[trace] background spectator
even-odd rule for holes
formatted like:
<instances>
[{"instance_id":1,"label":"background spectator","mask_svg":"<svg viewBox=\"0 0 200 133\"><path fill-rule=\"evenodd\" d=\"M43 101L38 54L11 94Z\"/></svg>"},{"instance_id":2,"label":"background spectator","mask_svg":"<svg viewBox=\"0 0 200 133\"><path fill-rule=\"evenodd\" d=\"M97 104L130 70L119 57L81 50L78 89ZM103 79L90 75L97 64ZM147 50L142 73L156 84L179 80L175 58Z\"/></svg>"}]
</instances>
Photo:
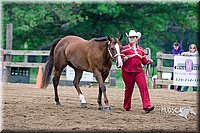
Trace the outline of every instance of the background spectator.
<instances>
[{"instance_id":1,"label":"background spectator","mask_svg":"<svg viewBox=\"0 0 200 133\"><path fill-rule=\"evenodd\" d=\"M181 55L186 56L199 56L199 51L198 53L197 46L195 44L191 44L189 47L189 51L185 52L182 52ZM182 92L186 92L188 90L189 86L185 86L182 91ZM193 86L192 89L193 87L193 91L197 91L197 87Z\"/></svg>"},{"instance_id":2,"label":"background spectator","mask_svg":"<svg viewBox=\"0 0 200 133\"><path fill-rule=\"evenodd\" d=\"M183 52L185 51L183 50L181 45L177 42L174 42L172 52L171 50L171 54L172 54L176 55L174 54L181 55L182 51ZM181 91L181 86L178 86L177 89L177 91ZM172 72L171 80L173 80L174 76L174 73ZM173 90L174 89L174 85L171 85L170 88L171 89ZM172 60L172 67L174 67L174 60Z\"/></svg>"}]
</instances>

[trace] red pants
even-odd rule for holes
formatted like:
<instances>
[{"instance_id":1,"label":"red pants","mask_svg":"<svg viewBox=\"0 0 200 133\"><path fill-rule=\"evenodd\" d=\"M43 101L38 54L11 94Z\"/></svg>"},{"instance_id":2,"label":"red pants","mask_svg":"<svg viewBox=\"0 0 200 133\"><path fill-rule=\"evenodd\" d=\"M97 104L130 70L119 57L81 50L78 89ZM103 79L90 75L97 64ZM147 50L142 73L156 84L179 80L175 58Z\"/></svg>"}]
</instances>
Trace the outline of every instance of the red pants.
<instances>
[{"instance_id":1,"label":"red pants","mask_svg":"<svg viewBox=\"0 0 200 133\"><path fill-rule=\"evenodd\" d=\"M128 111L129 111L131 107L131 103L132 95L134 87L135 82L137 83L140 93L142 101L143 107L143 108L147 108L151 107L150 98L147 85L145 76L144 71L138 72L130 72L122 71L122 77L124 81L125 85L124 101L124 105L123 105L125 110Z\"/></svg>"}]
</instances>

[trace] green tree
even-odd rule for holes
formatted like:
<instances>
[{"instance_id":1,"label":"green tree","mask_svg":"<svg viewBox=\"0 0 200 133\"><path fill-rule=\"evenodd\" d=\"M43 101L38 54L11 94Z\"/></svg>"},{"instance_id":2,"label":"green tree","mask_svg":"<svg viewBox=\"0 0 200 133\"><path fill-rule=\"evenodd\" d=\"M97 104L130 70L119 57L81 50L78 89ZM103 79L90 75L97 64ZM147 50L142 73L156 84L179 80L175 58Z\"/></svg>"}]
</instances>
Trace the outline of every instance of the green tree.
<instances>
[{"instance_id":1,"label":"green tree","mask_svg":"<svg viewBox=\"0 0 200 133\"><path fill-rule=\"evenodd\" d=\"M73 4L51 4L47 3L43 4L37 4L17 3L8 3L3 5L4 13L3 11L4 33L5 36L5 32L6 24L11 23L13 23L14 30L13 41L14 42L13 49L23 49L23 45L26 41L29 49L41 49L40 45L45 45L50 42L57 37L58 37L62 36L63 28L61 27L71 27L77 23L83 21L84 19L74 8Z\"/></svg>"},{"instance_id":2,"label":"green tree","mask_svg":"<svg viewBox=\"0 0 200 133\"><path fill-rule=\"evenodd\" d=\"M190 43L199 43L197 35L198 31L198 25L197 21L198 7L196 3L119 3L115 2L103 3L84 3L79 2L63 3L8 3L3 3L3 29L4 49L5 47L5 36L6 24L13 23L14 28L13 43L13 49L23 49L24 42L28 44L28 49L36 49L49 48L50 44L54 39L68 35L77 35L89 40L90 38L109 35L118 37L132 29L142 32L142 37L140 41L140 45L145 48L148 47L152 49L152 56L155 61L156 52L161 51L170 53L172 47L171 46L175 40L182 43L185 50L187 50ZM123 40L123 45L129 42L125 36Z\"/></svg>"}]
</instances>

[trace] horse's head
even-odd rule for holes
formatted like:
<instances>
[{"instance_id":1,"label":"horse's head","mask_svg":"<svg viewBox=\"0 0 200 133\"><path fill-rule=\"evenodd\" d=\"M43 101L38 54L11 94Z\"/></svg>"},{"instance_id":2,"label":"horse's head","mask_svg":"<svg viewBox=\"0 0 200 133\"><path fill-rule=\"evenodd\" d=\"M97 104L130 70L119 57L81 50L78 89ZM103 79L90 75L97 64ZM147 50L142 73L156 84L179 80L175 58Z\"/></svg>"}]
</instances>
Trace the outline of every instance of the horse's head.
<instances>
[{"instance_id":1,"label":"horse's head","mask_svg":"<svg viewBox=\"0 0 200 133\"><path fill-rule=\"evenodd\" d=\"M117 68L121 68L123 64L121 56L122 56L121 52L122 46L120 41L122 40L123 36L122 34L120 37L121 38L110 38L112 37L108 36L109 43L108 41L108 51L112 59L114 59L116 63Z\"/></svg>"}]
</instances>

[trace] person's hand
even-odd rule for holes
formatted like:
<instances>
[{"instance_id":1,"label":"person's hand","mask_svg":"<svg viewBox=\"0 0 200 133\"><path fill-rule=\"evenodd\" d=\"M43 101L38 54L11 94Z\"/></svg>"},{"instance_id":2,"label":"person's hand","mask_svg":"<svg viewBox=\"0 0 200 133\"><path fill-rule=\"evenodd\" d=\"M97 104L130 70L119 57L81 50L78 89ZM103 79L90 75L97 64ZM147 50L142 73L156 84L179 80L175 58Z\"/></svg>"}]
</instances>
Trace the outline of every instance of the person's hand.
<instances>
[{"instance_id":1,"label":"person's hand","mask_svg":"<svg viewBox=\"0 0 200 133\"><path fill-rule=\"evenodd\" d=\"M123 62L127 61L128 59L128 57L126 55L123 60Z\"/></svg>"},{"instance_id":2,"label":"person's hand","mask_svg":"<svg viewBox=\"0 0 200 133\"><path fill-rule=\"evenodd\" d=\"M150 58L148 64L152 64L153 62L152 58L151 60Z\"/></svg>"}]
</instances>

